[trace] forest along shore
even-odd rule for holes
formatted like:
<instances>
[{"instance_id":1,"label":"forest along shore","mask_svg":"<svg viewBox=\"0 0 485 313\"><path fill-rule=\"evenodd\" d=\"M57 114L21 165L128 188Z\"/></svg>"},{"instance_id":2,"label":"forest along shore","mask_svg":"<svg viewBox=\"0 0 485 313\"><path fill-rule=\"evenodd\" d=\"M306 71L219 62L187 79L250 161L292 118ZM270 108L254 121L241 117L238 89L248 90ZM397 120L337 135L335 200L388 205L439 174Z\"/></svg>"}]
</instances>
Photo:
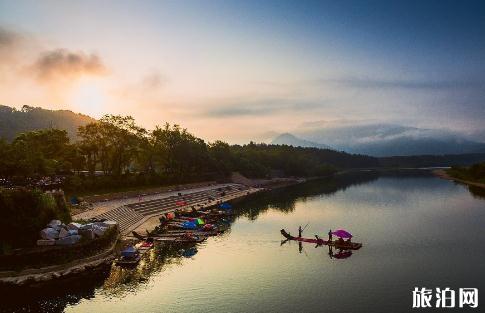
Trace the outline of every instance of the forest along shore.
<instances>
[{"instance_id":1,"label":"forest along shore","mask_svg":"<svg viewBox=\"0 0 485 313\"><path fill-rule=\"evenodd\" d=\"M465 180L458 178L452 176L448 174L445 170L439 169L440 170L435 170L434 169L433 174L443 179L451 180L457 182L485 189L485 184L471 181Z\"/></svg>"}]
</instances>

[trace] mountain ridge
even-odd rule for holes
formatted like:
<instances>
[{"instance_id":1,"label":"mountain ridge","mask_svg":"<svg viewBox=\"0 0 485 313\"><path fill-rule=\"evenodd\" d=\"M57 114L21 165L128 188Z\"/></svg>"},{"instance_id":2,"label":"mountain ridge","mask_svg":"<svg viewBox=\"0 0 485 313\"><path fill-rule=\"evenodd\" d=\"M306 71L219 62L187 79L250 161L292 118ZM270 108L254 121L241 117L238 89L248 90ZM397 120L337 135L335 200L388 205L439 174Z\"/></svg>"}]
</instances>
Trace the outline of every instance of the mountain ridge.
<instances>
[{"instance_id":1,"label":"mountain ridge","mask_svg":"<svg viewBox=\"0 0 485 313\"><path fill-rule=\"evenodd\" d=\"M77 140L77 131L79 126L83 126L92 122L96 122L96 119L84 114L76 113L69 110L50 110L38 107L34 107L25 105L19 110L15 108L3 105L0 105L0 137L10 141L14 139L20 133L50 128L56 128L66 130L69 137L73 140Z\"/></svg>"},{"instance_id":2,"label":"mountain ridge","mask_svg":"<svg viewBox=\"0 0 485 313\"><path fill-rule=\"evenodd\" d=\"M277 144L300 145L304 143L303 145L320 148L322 144L333 149L350 153L368 155L377 157L400 156L423 155L443 155L456 154L485 153L485 143L470 140L459 134L444 130L427 129L390 124L371 124L367 125L343 126L338 127L328 128L302 129L293 134L277 137L271 142Z\"/></svg>"}]
</instances>

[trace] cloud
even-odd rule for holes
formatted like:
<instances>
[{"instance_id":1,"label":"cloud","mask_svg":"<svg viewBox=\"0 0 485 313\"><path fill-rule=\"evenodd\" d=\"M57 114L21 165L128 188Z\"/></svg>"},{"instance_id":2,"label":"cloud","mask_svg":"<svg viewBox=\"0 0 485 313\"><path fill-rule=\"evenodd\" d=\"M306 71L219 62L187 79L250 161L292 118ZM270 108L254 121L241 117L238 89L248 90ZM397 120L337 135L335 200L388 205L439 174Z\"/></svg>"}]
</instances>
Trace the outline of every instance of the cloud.
<instances>
[{"instance_id":1,"label":"cloud","mask_svg":"<svg viewBox=\"0 0 485 313\"><path fill-rule=\"evenodd\" d=\"M481 88L485 87L485 81L475 80L452 81L422 80L399 80L401 79L390 80L366 78L348 77L343 78L333 79L324 78L317 80L319 84L337 84L346 87L368 89L389 89L428 90L447 90L454 89L477 88Z\"/></svg>"},{"instance_id":2,"label":"cloud","mask_svg":"<svg viewBox=\"0 0 485 313\"><path fill-rule=\"evenodd\" d=\"M2 27L0 27L0 49L4 49L10 47L16 43L17 42L18 42L21 37L18 33L12 31Z\"/></svg>"},{"instance_id":3,"label":"cloud","mask_svg":"<svg viewBox=\"0 0 485 313\"><path fill-rule=\"evenodd\" d=\"M284 112L309 111L317 109L326 104L326 100L319 101L297 100L273 98L268 99L248 100L230 100L222 105L211 108L205 111L203 115L216 118L223 117L259 116L275 114Z\"/></svg>"},{"instance_id":4,"label":"cloud","mask_svg":"<svg viewBox=\"0 0 485 313\"><path fill-rule=\"evenodd\" d=\"M57 49L49 51L40 54L35 63L30 66L31 71L35 75L39 82L49 82L60 79L74 79L84 75L102 75L107 73L107 69L97 54L87 54L83 52L72 52L65 49Z\"/></svg>"}]
</instances>

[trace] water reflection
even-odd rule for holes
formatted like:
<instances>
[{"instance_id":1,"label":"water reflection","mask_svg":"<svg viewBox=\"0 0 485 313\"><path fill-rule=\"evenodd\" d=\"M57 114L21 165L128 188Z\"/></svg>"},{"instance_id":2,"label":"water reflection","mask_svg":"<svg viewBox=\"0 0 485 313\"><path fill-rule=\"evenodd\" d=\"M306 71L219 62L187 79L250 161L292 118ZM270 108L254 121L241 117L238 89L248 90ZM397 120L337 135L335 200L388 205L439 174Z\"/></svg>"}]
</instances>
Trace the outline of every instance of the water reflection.
<instances>
[{"instance_id":1,"label":"water reflection","mask_svg":"<svg viewBox=\"0 0 485 313\"><path fill-rule=\"evenodd\" d=\"M335 249L333 246L329 245L322 245L316 244L312 247L317 248L325 248L325 246L328 250L328 256L330 259L334 259L338 260L342 259L346 259L352 256L353 254L352 250L344 249ZM304 244L300 241L298 241L298 251L300 254L304 254L307 258L309 256L308 255L305 249ZM282 246L286 244L290 245L291 240L287 239L281 241L280 246ZM311 246L312 245L307 244L307 246Z\"/></svg>"},{"instance_id":2,"label":"water reflection","mask_svg":"<svg viewBox=\"0 0 485 313\"><path fill-rule=\"evenodd\" d=\"M300 275L304 275L309 268L330 280L334 279L340 283L339 274L353 264L365 265L372 275L361 277L362 283L373 284L375 277L388 277L386 269L398 266L412 274L414 258L422 266L432 266L437 273L443 265L434 263L434 254L441 259L453 260L453 256L443 257L448 249L441 249L441 245L458 240L448 238L442 233L442 229L467 229L478 218L469 218L467 214L477 214L472 210L456 213L454 209L476 205L463 188L438 179L412 179L423 176L430 176L430 172L418 171L396 172L363 172L343 175L330 179L316 180L304 184L254 195L235 204L237 214L229 221L234 224L232 237L231 229L213 241L218 241L219 247L212 250L211 257L217 257L217 253L221 253L221 258L207 262L218 262L226 257L230 262L220 265L223 270L228 263L239 262L240 280L231 272L230 276L236 286L227 285L221 277L220 290L226 291L234 286L232 305L246 303L244 299L239 303L235 294L243 294L243 283L249 279L267 287L267 292L277 294L279 289L274 287L279 278L283 287L290 282L295 286L294 295L299 290L314 283L315 288L307 290L308 299L301 295L293 300L296 304L304 298L308 303L325 296L320 294L310 297L312 290L319 290L322 280L314 280L313 275L309 275L303 284L297 284L295 276L287 279L277 271L284 266L288 266ZM216 242L210 241L202 244L189 246L157 246L146 254L136 268L105 267L79 276L45 285L33 286L26 288L0 288L2 296L1 311L63 312L66 307L82 302L77 308L83 310L88 299L122 299L129 294L141 295L155 281L169 281L168 276L160 273L184 266L183 270L200 261L209 259L208 247ZM345 224L368 242L373 242L349 261L353 254L349 251L299 244L296 249L291 242L281 241L282 250L271 250L278 247L279 239L276 233L282 223L303 225L309 216L323 223ZM209 271L196 272L196 276L203 276L201 285L210 293L217 289L217 277L220 273L219 268L215 276ZM177 298L170 298L170 290L193 295L183 287L170 285L164 289L166 302ZM485 191L469 188L470 193L477 198L485 198ZM273 268L272 264L280 262L274 258L278 252L285 261ZM249 264L258 264L252 273L242 260L247 260ZM424 237L425 241L411 249L405 248ZM207 301L205 305L226 305L222 301ZM292 256L305 260L304 265L292 261ZM385 258L373 259L389 251L393 252ZM355 287L343 284L342 290L348 291ZM474 237L480 238L480 228L476 227ZM385 179L376 183L377 178L384 176L397 179ZM150 300L157 305L161 301L157 296ZM359 185L363 186L351 189L346 193L337 193ZM430 273L430 269L418 273L424 276ZM223 240L230 236L235 239L228 243ZM322 258L329 263L327 267L321 265ZM439 271L448 275L454 271ZM204 294L205 289L201 288L198 292ZM248 289L246 294L251 295L253 291ZM266 301L263 296L257 301ZM406 285L403 292L409 292ZM259 219L258 223L248 222ZM426 231L420 232L425 225ZM379 289L382 294L386 289Z\"/></svg>"},{"instance_id":3,"label":"water reflection","mask_svg":"<svg viewBox=\"0 0 485 313\"><path fill-rule=\"evenodd\" d=\"M306 201L310 198L323 195L330 195L339 191L343 191L350 187L367 183L375 180L379 178L380 174L375 171L361 171L363 172L350 173L330 178L314 180L303 184L277 189L267 192L252 195L240 201L237 205L237 215L247 218L250 220L256 220L260 214L264 213L271 208L285 213L290 213L294 211L295 205L298 201Z\"/></svg>"},{"instance_id":4,"label":"water reflection","mask_svg":"<svg viewBox=\"0 0 485 313\"><path fill-rule=\"evenodd\" d=\"M469 185L468 188L469 191L473 196L474 197L478 199L485 199L485 188L483 188L475 186Z\"/></svg>"}]
</instances>

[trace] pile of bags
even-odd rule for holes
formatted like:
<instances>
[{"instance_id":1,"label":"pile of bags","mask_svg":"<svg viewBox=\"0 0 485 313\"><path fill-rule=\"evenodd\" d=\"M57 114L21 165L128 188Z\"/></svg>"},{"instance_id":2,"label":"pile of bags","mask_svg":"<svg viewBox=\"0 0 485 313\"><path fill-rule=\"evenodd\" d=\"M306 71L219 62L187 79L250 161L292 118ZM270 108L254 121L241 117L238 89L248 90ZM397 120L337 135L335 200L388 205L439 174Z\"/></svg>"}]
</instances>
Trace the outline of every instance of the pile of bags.
<instances>
[{"instance_id":1,"label":"pile of bags","mask_svg":"<svg viewBox=\"0 0 485 313\"><path fill-rule=\"evenodd\" d=\"M73 222L66 225L59 220L51 220L45 229L40 230L40 235L41 239L37 240L37 245L41 246L56 245L72 245L78 243L83 238L91 240L97 237L101 237L108 229L116 226L118 224L114 221L101 221L84 224L76 223Z\"/></svg>"}]
</instances>

